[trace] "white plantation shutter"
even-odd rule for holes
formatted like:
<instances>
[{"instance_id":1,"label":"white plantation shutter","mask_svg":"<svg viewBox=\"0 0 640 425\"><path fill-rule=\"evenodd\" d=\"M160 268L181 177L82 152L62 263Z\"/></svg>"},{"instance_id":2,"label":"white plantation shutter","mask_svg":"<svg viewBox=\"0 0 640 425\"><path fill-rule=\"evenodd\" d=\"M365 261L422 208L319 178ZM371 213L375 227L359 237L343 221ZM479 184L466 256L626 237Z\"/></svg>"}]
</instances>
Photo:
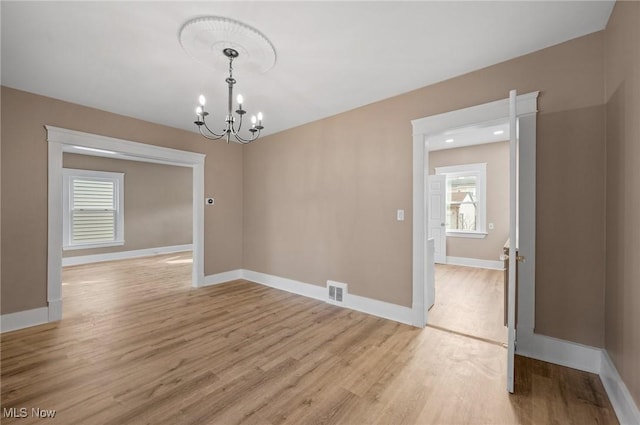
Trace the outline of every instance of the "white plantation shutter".
<instances>
[{"instance_id":1,"label":"white plantation shutter","mask_svg":"<svg viewBox=\"0 0 640 425\"><path fill-rule=\"evenodd\" d=\"M114 241L116 234L116 215L115 182L82 178L72 178L72 226L71 243L80 243Z\"/></svg>"},{"instance_id":2,"label":"white plantation shutter","mask_svg":"<svg viewBox=\"0 0 640 425\"><path fill-rule=\"evenodd\" d=\"M65 216L64 243L66 249L75 249L117 245L123 243L122 230L122 205L123 175L119 173L96 172L92 171L64 169L63 174L65 181Z\"/></svg>"}]
</instances>

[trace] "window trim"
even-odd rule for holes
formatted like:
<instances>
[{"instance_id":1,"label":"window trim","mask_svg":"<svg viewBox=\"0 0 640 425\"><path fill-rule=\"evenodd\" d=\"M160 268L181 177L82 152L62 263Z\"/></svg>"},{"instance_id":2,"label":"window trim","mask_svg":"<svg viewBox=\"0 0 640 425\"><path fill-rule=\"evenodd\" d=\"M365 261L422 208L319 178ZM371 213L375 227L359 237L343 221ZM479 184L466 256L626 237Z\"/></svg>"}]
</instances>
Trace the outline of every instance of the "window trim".
<instances>
[{"instance_id":1,"label":"window trim","mask_svg":"<svg viewBox=\"0 0 640 425\"><path fill-rule=\"evenodd\" d=\"M488 234L486 231L487 227L486 212L487 203L486 174L487 163L473 163L471 164L464 164L451 166L435 167L435 173L439 175L445 175L448 180L452 174L456 176L463 175L475 175L477 179L477 183L478 213L476 220L476 231L466 230L445 229L447 237L474 238L485 238Z\"/></svg>"},{"instance_id":2,"label":"window trim","mask_svg":"<svg viewBox=\"0 0 640 425\"><path fill-rule=\"evenodd\" d=\"M125 244L124 235L124 173L99 171L67 168L62 168L63 188L63 251L87 249L121 246ZM71 185L74 177L90 178L113 181L116 183L114 187L115 195L115 240L106 242L72 243L71 209Z\"/></svg>"}]
</instances>

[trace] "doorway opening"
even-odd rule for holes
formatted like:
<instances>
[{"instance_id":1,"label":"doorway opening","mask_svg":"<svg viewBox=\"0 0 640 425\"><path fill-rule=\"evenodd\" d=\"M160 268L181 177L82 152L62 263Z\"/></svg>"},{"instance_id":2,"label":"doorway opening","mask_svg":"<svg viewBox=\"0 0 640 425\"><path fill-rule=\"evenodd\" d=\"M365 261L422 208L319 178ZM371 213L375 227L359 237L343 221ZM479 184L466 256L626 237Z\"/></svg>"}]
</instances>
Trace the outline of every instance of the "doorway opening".
<instances>
[{"instance_id":1,"label":"doorway opening","mask_svg":"<svg viewBox=\"0 0 640 425\"><path fill-rule=\"evenodd\" d=\"M434 239L428 239L427 213L431 205L426 193L429 165L427 137L440 134L448 130L508 119L510 131L509 188L509 233L510 237L509 256L516 265L526 258L526 263L508 268L508 279L507 372L507 391L514 392L514 359L516 348L516 335L522 347L528 347L534 339L535 285L535 264L536 132L537 99L539 91L517 96L516 90L510 90L509 98L423 118L412 121L413 133L413 277L412 305L413 325L423 328L428 322L429 313L427 307L433 304L435 297Z\"/></svg>"},{"instance_id":2,"label":"doorway opening","mask_svg":"<svg viewBox=\"0 0 640 425\"><path fill-rule=\"evenodd\" d=\"M63 221L62 298L64 305L63 318L95 315L133 303L140 288L149 287L143 291L148 297L169 295L176 286L188 289L191 283L192 265L192 192L193 172L191 168L135 160L125 155L95 156L92 151L71 147L63 152ZM162 276L149 283L150 276Z\"/></svg>"},{"instance_id":3,"label":"doorway opening","mask_svg":"<svg viewBox=\"0 0 640 425\"><path fill-rule=\"evenodd\" d=\"M428 214L428 237L434 239L435 291L434 304L429 307L429 325L498 344L506 344L507 338L504 317L503 263L499 259L509 235L509 122L502 120L449 130L427 137L428 170L429 178L426 197L430 202Z\"/></svg>"},{"instance_id":4,"label":"doorway opening","mask_svg":"<svg viewBox=\"0 0 640 425\"><path fill-rule=\"evenodd\" d=\"M506 120L452 129L428 137L426 143L429 168L426 198L429 202L427 225L428 238L434 240L434 296L432 305L427 305L430 326L478 339L498 345L506 345L507 335L504 297L505 293L504 264L500 259L509 234L509 124Z\"/></svg>"},{"instance_id":5,"label":"doorway opening","mask_svg":"<svg viewBox=\"0 0 640 425\"><path fill-rule=\"evenodd\" d=\"M191 168L191 204L192 224L191 229L192 251L191 286L195 287L202 286L204 278L204 154L184 151L102 136L49 126L46 126L48 146L48 273L47 279L48 321L62 320L62 262L63 230L63 156L65 152L89 154L93 156L116 158Z\"/></svg>"},{"instance_id":6,"label":"doorway opening","mask_svg":"<svg viewBox=\"0 0 640 425\"><path fill-rule=\"evenodd\" d=\"M428 323L428 310L426 306L432 304L429 287L431 282L430 276L433 272L433 259L427 235L427 215L430 205L429 200L425 197L428 177L429 158L426 139L431 135L440 134L450 129L466 127L494 121L505 120L509 115L509 98L418 119L412 121L413 135L413 234L412 264L413 270L412 310L414 326L423 327ZM520 196L518 202L519 236L519 246L520 254L526 257L526 262L519 265L518 274L519 281L518 294L518 341L533 338L535 304L535 244L536 144L536 124L538 91L517 96L517 114L519 122L519 158L518 167Z\"/></svg>"}]
</instances>

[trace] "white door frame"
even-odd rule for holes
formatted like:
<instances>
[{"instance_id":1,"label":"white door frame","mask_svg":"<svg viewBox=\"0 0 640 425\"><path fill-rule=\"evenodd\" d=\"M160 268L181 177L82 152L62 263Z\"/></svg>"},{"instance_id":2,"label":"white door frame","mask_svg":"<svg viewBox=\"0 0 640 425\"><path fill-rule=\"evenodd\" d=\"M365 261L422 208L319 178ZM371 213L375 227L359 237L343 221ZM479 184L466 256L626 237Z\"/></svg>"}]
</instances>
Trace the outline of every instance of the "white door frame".
<instances>
[{"instance_id":1,"label":"white door frame","mask_svg":"<svg viewBox=\"0 0 640 425\"><path fill-rule=\"evenodd\" d=\"M412 324L417 327L423 327L427 324L428 314L425 307L427 265L426 261L427 247L427 222L428 200L426 196L429 156L427 137L447 130L496 121L506 121L509 117L509 98L410 121L413 127L413 225ZM517 108L520 128L519 193L520 254L526 258L526 262L519 265L518 328L533 333L535 318L535 209L536 120L538 91L517 96Z\"/></svg>"},{"instance_id":2,"label":"white door frame","mask_svg":"<svg viewBox=\"0 0 640 425\"><path fill-rule=\"evenodd\" d=\"M187 167L192 168L193 205L192 210L193 217L192 238L193 252L192 287L200 287L204 281L204 161L206 155L197 153L167 148L103 136L55 127L46 124L48 148L48 252L47 277L48 321L62 320L62 232L63 223L62 210L62 185L63 151L77 152L74 147L97 149L99 151L91 151L90 155ZM116 152L118 157L99 150Z\"/></svg>"}]
</instances>

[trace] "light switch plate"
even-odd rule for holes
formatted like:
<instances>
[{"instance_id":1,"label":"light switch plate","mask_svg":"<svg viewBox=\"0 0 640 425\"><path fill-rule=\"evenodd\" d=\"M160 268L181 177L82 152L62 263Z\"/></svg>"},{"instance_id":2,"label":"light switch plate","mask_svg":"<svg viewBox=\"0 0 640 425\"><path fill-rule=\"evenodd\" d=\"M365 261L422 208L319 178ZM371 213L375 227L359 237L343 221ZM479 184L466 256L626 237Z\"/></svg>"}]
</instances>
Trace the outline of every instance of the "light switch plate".
<instances>
[{"instance_id":1,"label":"light switch plate","mask_svg":"<svg viewBox=\"0 0 640 425\"><path fill-rule=\"evenodd\" d=\"M397 212L397 221L404 221L404 210L402 209L398 209Z\"/></svg>"},{"instance_id":2,"label":"light switch plate","mask_svg":"<svg viewBox=\"0 0 640 425\"><path fill-rule=\"evenodd\" d=\"M214 198L205 198L205 205L207 206L214 205L215 203Z\"/></svg>"}]
</instances>

